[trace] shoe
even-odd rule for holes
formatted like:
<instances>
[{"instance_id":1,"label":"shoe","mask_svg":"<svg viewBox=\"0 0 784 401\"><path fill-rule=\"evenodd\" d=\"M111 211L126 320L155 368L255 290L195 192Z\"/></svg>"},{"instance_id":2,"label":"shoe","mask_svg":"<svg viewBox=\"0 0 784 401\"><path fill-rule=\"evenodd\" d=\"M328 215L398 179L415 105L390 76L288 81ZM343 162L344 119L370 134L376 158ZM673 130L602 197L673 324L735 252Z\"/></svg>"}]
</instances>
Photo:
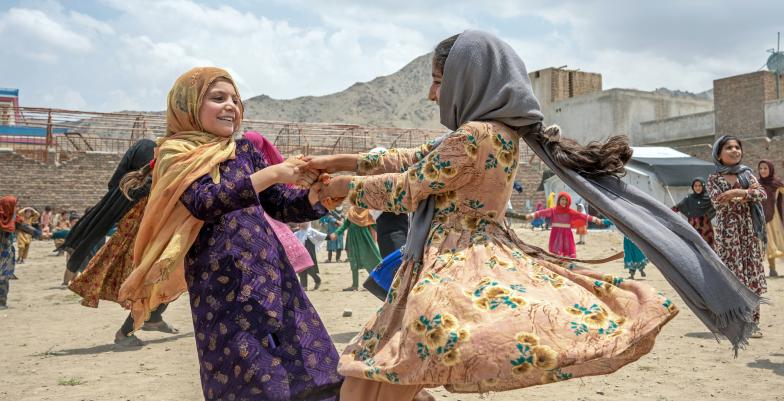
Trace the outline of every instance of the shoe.
<instances>
[{"instance_id":1,"label":"shoe","mask_svg":"<svg viewBox=\"0 0 784 401\"><path fill-rule=\"evenodd\" d=\"M12 280L18 280L18 277L14 274L12 274L9 279Z\"/></svg>"},{"instance_id":2,"label":"shoe","mask_svg":"<svg viewBox=\"0 0 784 401\"><path fill-rule=\"evenodd\" d=\"M119 329L115 335L114 344L121 346L134 347L140 347L145 345L144 342L139 339L133 333L129 336L125 336Z\"/></svg>"},{"instance_id":3,"label":"shoe","mask_svg":"<svg viewBox=\"0 0 784 401\"><path fill-rule=\"evenodd\" d=\"M646 277L646 274L644 270L640 270L641 277Z\"/></svg>"},{"instance_id":4,"label":"shoe","mask_svg":"<svg viewBox=\"0 0 784 401\"><path fill-rule=\"evenodd\" d=\"M342 291L346 292L353 291L358 291L358 288L356 287L346 287L348 288L344 288Z\"/></svg>"},{"instance_id":5,"label":"shoe","mask_svg":"<svg viewBox=\"0 0 784 401\"><path fill-rule=\"evenodd\" d=\"M313 291L317 291L319 289L321 282L316 282L314 287L313 290Z\"/></svg>"},{"instance_id":6,"label":"shoe","mask_svg":"<svg viewBox=\"0 0 784 401\"><path fill-rule=\"evenodd\" d=\"M756 339L763 338L763 333L759 330L755 330L751 335L750 337Z\"/></svg>"},{"instance_id":7,"label":"shoe","mask_svg":"<svg viewBox=\"0 0 784 401\"><path fill-rule=\"evenodd\" d=\"M162 320L159 322L145 322L141 329L141 330L146 331L157 331L172 334L179 334L179 330Z\"/></svg>"},{"instance_id":8,"label":"shoe","mask_svg":"<svg viewBox=\"0 0 784 401\"><path fill-rule=\"evenodd\" d=\"M770 277L779 277L779 276L778 272L774 269L770 270L769 278Z\"/></svg>"}]
</instances>

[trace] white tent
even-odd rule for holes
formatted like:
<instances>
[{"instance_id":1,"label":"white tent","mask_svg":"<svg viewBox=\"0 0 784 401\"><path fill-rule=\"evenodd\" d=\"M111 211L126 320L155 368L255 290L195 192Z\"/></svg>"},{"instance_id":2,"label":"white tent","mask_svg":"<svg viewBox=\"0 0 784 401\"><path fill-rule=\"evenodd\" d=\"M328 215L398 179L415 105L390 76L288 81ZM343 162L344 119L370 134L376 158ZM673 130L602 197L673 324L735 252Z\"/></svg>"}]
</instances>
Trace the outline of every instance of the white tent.
<instances>
[{"instance_id":1,"label":"white tent","mask_svg":"<svg viewBox=\"0 0 784 401\"><path fill-rule=\"evenodd\" d=\"M667 147L633 147L633 156L626 167L627 174L621 179L626 183L636 187L669 207L677 203L691 192L691 184L696 177L706 178L713 170L713 164L703 160L695 158ZM581 202L582 198L564 184L556 175L544 181L544 187L545 193L566 191L571 195L573 200L573 205Z\"/></svg>"}]
</instances>

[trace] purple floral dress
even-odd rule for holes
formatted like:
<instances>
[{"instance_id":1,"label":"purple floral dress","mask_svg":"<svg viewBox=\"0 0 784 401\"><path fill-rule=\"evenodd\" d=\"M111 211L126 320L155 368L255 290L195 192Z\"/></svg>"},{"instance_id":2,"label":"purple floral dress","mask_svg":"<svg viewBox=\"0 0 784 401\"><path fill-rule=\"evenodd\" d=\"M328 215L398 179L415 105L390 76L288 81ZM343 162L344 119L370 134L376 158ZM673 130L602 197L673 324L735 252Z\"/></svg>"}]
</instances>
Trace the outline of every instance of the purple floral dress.
<instances>
[{"instance_id":1,"label":"purple floral dress","mask_svg":"<svg viewBox=\"0 0 784 401\"><path fill-rule=\"evenodd\" d=\"M343 380L337 373L338 354L318 314L302 290L281 245L263 215L263 211L282 222L298 222L316 220L327 212L320 204L312 207L307 198L307 191L275 185L258 194L254 193L249 175L267 166L261 156L247 140L237 140L236 158L220 164L221 182L215 185L207 174L196 181L181 197L181 201L193 215L206 222L186 257L185 267L197 344L203 392L206 400L334 400Z\"/></svg>"}]
</instances>

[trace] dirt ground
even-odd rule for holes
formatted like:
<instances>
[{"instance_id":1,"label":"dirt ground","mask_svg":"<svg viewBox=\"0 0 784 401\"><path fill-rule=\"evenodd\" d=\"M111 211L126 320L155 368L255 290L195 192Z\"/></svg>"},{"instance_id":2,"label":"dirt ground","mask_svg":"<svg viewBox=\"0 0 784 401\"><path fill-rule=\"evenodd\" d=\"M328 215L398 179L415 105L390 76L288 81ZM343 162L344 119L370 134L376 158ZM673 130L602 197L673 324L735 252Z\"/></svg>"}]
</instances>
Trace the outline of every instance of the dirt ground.
<instances>
[{"instance_id":1,"label":"dirt ground","mask_svg":"<svg viewBox=\"0 0 784 401\"><path fill-rule=\"evenodd\" d=\"M52 242L35 241L26 264L16 266L19 280L11 282L9 309L0 312L0 400L198 400L202 398L195 345L187 296L175 301L163 316L182 331L180 335L170 335L154 332L141 332L137 335L147 344L140 348L117 348L111 340L127 314L116 304L103 301L97 310L80 306L78 296L59 286L65 262L64 257L51 256ZM734 359L728 342L717 343L703 326L685 306L653 266L649 266L647 283L664 291L681 309L681 314L665 327L651 353L611 375L592 377L501 393L479 394L451 394L441 389L433 390L437 400L483 400L506 401L532 399L540 400L784 400L784 313L779 309L784 296L784 279L771 279L767 296L774 304L762 306L763 339L752 340L750 347ZM366 291L347 293L339 291L350 283L350 271L347 262L320 265L324 283L319 291L310 291L308 295L318 310L340 351L380 303ZM623 248L621 238L616 232L590 232L587 245L577 247L580 257L606 256ZM546 247L548 233L519 228L518 232L524 240ZM622 262L613 262L596 268L617 275L623 274ZM352 317L341 317L346 308L353 312ZM319 260L327 259L322 249Z\"/></svg>"}]
</instances>

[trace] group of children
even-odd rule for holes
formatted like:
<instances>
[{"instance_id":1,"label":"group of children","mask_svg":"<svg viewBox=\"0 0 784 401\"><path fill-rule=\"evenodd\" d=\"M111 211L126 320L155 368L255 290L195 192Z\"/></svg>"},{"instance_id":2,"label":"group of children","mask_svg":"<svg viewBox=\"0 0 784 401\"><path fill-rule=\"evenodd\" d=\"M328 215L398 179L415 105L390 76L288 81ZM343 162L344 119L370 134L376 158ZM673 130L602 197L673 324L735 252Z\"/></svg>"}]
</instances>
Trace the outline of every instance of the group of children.
<instances>
[{"instance_id":1,"label":"group of children","mask_svg":"<svg viewBox=\"0 0 784 401\"><path fill-rule=\"evenodd\" d=\"M442 122L454 132L415 149L396 149L372 154L340 155L276 160L251 138L234 139L243 117L243 105L233 78L225 70L210 67L194 68L178 78L168 95L166 135L157 142L152 161L124 175L117 187L132 202L119 220L117 232L101 249L81 276L112 293L108 297L130 310L129 329L117 333L126 337L145 326L164 331L168 325L158 319L165 306L187 291L192 315L204 399L404 400L433 399L424 387L443 386L454 392L500 391L612 372L649 352L660 329L678 313L670 301L639 282L627 281L566 263L577 255L571 228L608 222L570 208L571 196L561 193L552 207L532 214L527 218L551 218L550 255L528 254L503 226L503 212L511 193L522 137L529 131L543 142L542 117L523 63L509 45L485 32L467 31L441 42L434 52L430 99L439 104ZM353 290L358 289L358 269L376 266L381 258L370 229L374 222L367 209L414 214L401 265L383 304L340 355L296 276L297 268L274 223L303 223L294 235L310 257L324 236L306 224L329 215L326 207L345 201L352 205L343 224L328 235L331 241L346 231ZM13 237L15 198L0 197L0 242ZM120 269L111 288L95 272ZM554 151L581 150L564 139L551 142ZM760 197L758 189L743 181L744 195ZM594 161L619 156L609 148ZM357 174L327 177L338 170ZM745 338L731 339L736 348ZM503 78L488 71L505 71Z\"/></svg>"}]
</instances>

